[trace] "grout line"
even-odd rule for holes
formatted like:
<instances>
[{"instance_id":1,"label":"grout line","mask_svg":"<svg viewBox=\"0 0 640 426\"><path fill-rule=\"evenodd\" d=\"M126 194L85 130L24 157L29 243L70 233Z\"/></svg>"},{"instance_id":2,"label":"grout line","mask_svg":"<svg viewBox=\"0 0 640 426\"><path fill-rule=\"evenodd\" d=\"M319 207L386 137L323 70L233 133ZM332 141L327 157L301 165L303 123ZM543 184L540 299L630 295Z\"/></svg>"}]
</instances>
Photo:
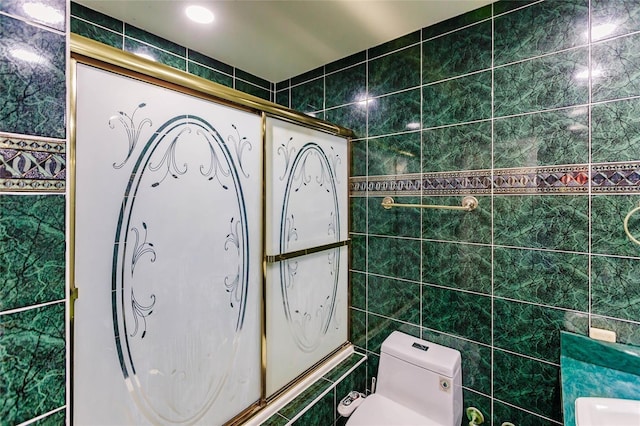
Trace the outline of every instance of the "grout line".
<instances>
[{"instance_id":1,"label":"grout line","mask_svg":"<svg viewBox=\"0 0 640 426\"><path fill-rule=\"evenodd\" d=\"M512 118L529 116L539 114L554 112L559 112L564 111L575 110L583 108L586 109L589 104L588 103L584 104L576 104L568 106L554 108L550 108L539 110L513 114L498 116L500 117L495 117L496 120L500 120Z\"/></svg>"},{"instance_id":2,"label":"grout line","mask_svg":"<svg viewBox=\"0 0 640 426\"><path fill-rule=\"evenodd\" d=\"M420 243L420 264L419 269L420 273L419 277L419 281L421 285L419 291L419 315L420 337L424 339L424 328L422 327L424 323L424 295L423 278L425 274L425 269L424 244ZM423 164L425 163L424 152L424 133L422 129L425 117L424 116L424 90L422 86L420 89L420 160L420 171L423 171ZM424 76L424 60L424 43L421 42L420 47L420 61L419 80L422 84ZM420 208L420 236L424 236L424 225L425 213ZM424 190L421 188L420 198L420 202L423 203ZM422 42L422 28L419 34Z\"/></svg>"},{"instance_id":3,"label":"grout line","mask_svg":"<svg viewBox=\"0 0 640 426\"><path fill-rule=\"evenodd\" d=\"M495 327L495 251L495 235L494 222L495 208L494 204L495 196L494 186L492 183L490 191L491 217L491 269L490 273L491 293L491 342L490 349L491 353L490 390L491 394L490 417L493 421L494 405L494 383L495 381L494 372L495 356L494 358L495 344L495 337L494 333ZM491 182L493 183L495 179L495 101L494 97L495 89L495 26L494 5L492 2L491 7L491 125Z\"/></svg>"},{"instance_id":4,"label":"grout line","mask_svg":"<svg viewBox=\"0 0 640 426\"><path fill-rule=\"evenodd\" d=\"M58 304L64 304L66 301L66 299L62 299L43 303L37 304L19 308L11 309L0 312L0 317L5 315L9 315L28 311L33 310L40 308Z\"/></svg>"},{"instance_id":5,"label":"grout line","mask_svg":"<svg viewBox=\"0 0 640 426\"><path fill-rule=\"evenodd\" d=\"M26 426L32 424L33 424L37 421L44 419L49 416L56 413L61 411L67 408L67 407L68 406L64 405L56 409L50 411L41 415L28 420L22 423L18 424L18 426Z\"/></svg>"},{"instance_id":6,"label":"grout line","mask_svg":"<svg viewBox=\"0 0 640 426\"><path fill-rule=\"evenodd\" d=\"M489 297L500 300L519 303L534 306L582 314L586 314L587 312L577 309L547 304L505 296L496 295L491 293L486 293L449 286L427 282L422 282L391 276L389 276L362 271L352 270L352 272L369 276L411 285L420 285L463 293L476 295L480 297ZM608 317L608 318L620 320L622 319L614 317ZM371 312L367 307L363 311ZM632 320L622 320L627 322L635 322ZM401 321L392 317L388 318ZM357 308L356 309L362 310L364 309Z\"/></svg>"},{"instance_id":7,"label":"grout line","mask_svg":"<svg viewBox=\"0 0 640 426\"><path fill-rule=\"evenodd\" d=\"M501 17L514 12L517 11L524 9L533 5L541 3L546 0L538 0L538 1L530 3L520 7L512 9L502 13L495 16L493 17Z\"/></svg>"},{"instance_id":8,"label":"grout line","mask_svg":"<svg viewBox=\"0 0 640 426\"><path fill-rule=\"evenodd\" d=\"M634 36L640 34L640 31L634 31L626 33L613 36L594 41L590 41L592 45L596 45L601 44L612 41L631 36ZM589 19L591 23L591 6L590 4L589 15Z\"/></svg>"},{"instance_id":9,"label":"grout line","mask_svg":"<svg viewBox=\"0 0 640 426\"><path fill-rule=\"evenodd\" d=\"M591 0L588 0L588 41L589 45L588 50L588 60L587 64L588 68L588 114L587 118L588 122L588 166L590 173L593 169L592 146L592 105L593 99L592 58L591 11ZM588 303L587 307L588 315L587 319L588 333L592 325L592 286L593 282L592 267L592 246L593 242L592 237L592 211L593 189L593 180L590 178L588 182L588 253L587 272L588 294Z\"/></svg>"},{"instance_id":10,"label":"grout line","mask_svg":"<svg viewBox=\"0 0 640 426\"><path fill-rule=\"evenodd\" d=\"M437 35L426 39L422 39L423 43L432 41L452 34L472 27L486 22L493 19L489 17L482 20L471 23L466 25ZM420 30L422 35L424 28ZM493 6L492 9L493 11Z\"/></svg>"},{"instance_id":11,"label":"grout line","mask_svg":"<svg viewBox=\"0 0 640 426\"><path fill-rule=\"evenodd\" d=\"M187 64L191 63L196 64L202 67L223 75L226 76L234 78L233 77L233 76L224 72L211 67L205 64L203 64L195 60L191 59L187 56L186 61L187 59ZM241 79L239 79L253 85L264 89L262 86L257 86L254 84ZM191 72L188 71L191 75L196 75ZM215 58L210 58L213 59Z\"/></svg>"},{"instance_id":12,"label":"grout line","mask_svg":"<svg viewBox=\"0 0 640 426\"><path fill-rule=\"evenodd\" d=\"M540 414L534 412L523 408L518 406L511 403L506 402L496 398L492 398L494 399L505 405L515 408L527 413L554 423L555 424L563 426L562 425L562 423Z\"/></svg>"},{"instance_id":13,"label":"grout line","mask_svg":"<svg viewBox=\"0 0 640 426\"><path fill-rule=\"evenodd\" d=\"M492 346L492 350L493 349L512 355L513 355L530 360L537 361L544 364L550 365L556 367L560 368L560 364L558 363L551 362L546 360L523 354L506 349L500 347Z\"/></svg>"},{"instance_id":14,"label":"grout line","mask_svg":"<svg viewBox=\"0 0 640 426\"><path fill-rule=\"evenodd\" d=\"M334 71L326 72L326 66L331 64L327 64L323 66L324 69L323 73L323 77L329 76L361 65L365 64L369 61L365 58L366 59L349 65ZM290 87L296 87L308 83L322 77L314 77L292 85L290 81ZM403 50L402 49L397 50ZM288 79L291 80L291 78ZM293 76L296 77L298 76Z\"/></svg>"},{"instance_id":15,"label":"grout line","mask_svg":"<svg viewBox=\"0 0 640 426\"><path fill-rule=\"evenodd\" d=\"M333 398L333 406L332 404L333 412L333 420L332 425L336 425L335 424L339 416L337 410L339 402L339 400L337 394L337 387L338 386L334 387Z\"/></svg>"},{"instance_id":16,"label":"grout line","mask_svg":"<svg viewBox=\"0 0 640 426\"><path fill-rule=\"evenodd\" d=\"M316 404L320 402L329 392L335 390L335 385L330 386L322 392L315 398L310 402L301 410L296 413L289 421L286 425L291 425L300 418ZM330 380L326 382L331 383ZM334 394L335 396L335 391Z\"/></svg>"},{"instance_id":17,"label":"grout line","mask_svg":"<svg viewBox=\"0 0 640 426\"><path fill-rule=\"evenodd\" d=\"M488 394L477 390L464 385L462 387L463 389L479 395L489 398L491 398L491 395Z\"/></svg>"},{"instance_id":18,"label":"grout line","mask_svg":"<svg viewBox=\"0 0 640 426\"><path fill-rule=\"evenodd\" d=\"M461 74L454 76L435 81L427 83L422 84L422 87L428 87L451 81L456 80L475 75L491 71L492 73L492 68L486 68L467 73Z\"/></svg>"},{"instance_id":19,"label":"grout line","mask_svg":"<svg viewBox=\"0 0 640 426\"><path fill-rule=\"evenodd\" d=\"M385 179L407 180L408 179L422 179L425 177L437 177L445 175L448 177L465 177L471 174L476 176L483 175L490 175L492 170L497 172L496 175L507 175L510 173L526 173L543 172L548 169L559 169L563 168L574 169L568 171L585 171L589 165L588 163L574 163L572 164L564 164L546 165L530 166L478 169L433 171L399 174L391 174L373 175L369 176L376 180ZM624 165L628 165L640 167L640 161L625 161L613 163L594 163L602 167L608 167ZM445 193L444 196L456 197L456 194ZM361 179L366 176L351 176L355 179ZM538 192L542 195L552 195L542 191ZM460 192L468 188L462 188L461 187ZM536 189L534 188L522 188L525 189ZM491 195L488 191L486 195Z\"/></svg>"},{"instance_id":20,"label":"grout line","mask_svg":"<svg viewBox=\"0 0 640 426\"><path fill-rule=\"evenodd\" d=\"M369 92L369 51L366 49L365 54L365 130L364 129L365 136L365 172L368 181L369 171L369 104L368 100ZM365 306L366 310L365 315L365 338L364 347L365 351L369 351L369 313L369 277L367 274L365 282ZM367 201L366 212L366 230L367 234L365 238L365 270L369 273L369 220L370 216L369 208L369 204ZM365 374L366 381L369 382L368 371ZM367 190L367 196L369 195Z\"/></svg>"},{"instance_id":21,"label":"grout line","mask_svg":"<svg viewBox=\"0 0 640 426\"><path fill-rule=\"evenodd\" d=\"M326 106L327 90L325 66L323 64L322 69L322 79L323 87L322 108L322 118L325 119L326 115Z\"/></svg>"},{"instance_id":22,"label":"grout line","mask_svg":"<svg viewBox=\"0 0 640 426\"><path fill-rule=\"evenodd\" d=\"M495 66L498 69L520 64L527 62L549 57L559 54L568 52L575 51L589 47L589 42L567 48L566 48L551 52L549 52L535 56L529 57L515 61Z\"/></svg>"},{"instance_id":23,"label":"grout line","mask_svg":"<svg viewBox=\"0 0 640 426\"><path fill-rule=\"evenodd\" d=\"M120 21L121 23L121 31L120 35L122 38L122 49L124 52L125 48L125 44L126 24L124 21Z\"/></svg>"},{"instance_id":24,"label":"grout line","mask_svg":"<svg viewBox=\"0 0 640 426\"><path fill-rule=\"evenodd\" d=\"M327 74L324 73L324 70L321 75L314 77L299 83L294 84L290 84L289 88L293 88L301 86L317 80L323 79L324 80ZM344 69L347 69L351 67L348 67ZM333 73L329 73L329 75L331 74ZM285 89L280 89L283 90Z\"/></svg>"},{"instance_id":25,"label":"grout line","mask_svg":"<svg viewBox=\"0 0 640 426\"><path fill-rule=\"evenodd\" d=\"M423 329L443 335L444 335L472 343L483 346L489 348L493 347L489 344L470 339L466 337L458 335L445 332L441 330L434 329L426 326L422 327L416 324L374 312L366 312L369 314L383 319L410 326L416 328ZM367 352L371 352L379 356L379 354L371 351L367 349ZM363 310L356 308L352 308L363 312Z\"/></svg>"},{"instance_id":26,"label":"grout line","mask_svg":"<svg viewBox=\"0 0 640 426\"><path fill-rule=\"evenodd\" d=\"M518 303L526 305L539 307L547 309L552 309L569 313L573 313L585 315L588 313L577 309L568 308L559 306L549 305L542 303L523 300L505 296L498 296L493 296L494 299L503 301L512 302Z\"/></svg>"},{"instance_id":27,"label":"grout line","mask_svg":"<svg viewBox=\"0 0 640 426\"><path fill-rule=\"evenodd\" d=\"M368 272L354 271L355 272L363 274L366 274L367 276L379 278L392 280L413 285L422 285L422 283L418 281L411 280L397 277L389 276Z\"/></svg>"},{"instance_id":28,"label":"grout line","mask_svg":"<svg viewBox=\"0 0 640 426\"><path fill-rule=\"evenodd\" d=\"M567 250L533 247L504 245L504 244L481 243L466 241L459 241L443 240L431 238L417 237L411 237L376 234L367 234L359 232L352 232L349 234L360 236L367 236L377 238L384 238L400 240L415 241L438 243L455 244L488 248L493 247L503 249L543 252L578 255L612 258L619 259L630 259L628 260L640 259L640 256L622 255L617 254L597 253L584 252ZM616 195L629 195L627 194L610 194L611 196ZM390 277L392 278L403 279L396 277Z\"/></svg>"},{"instance_id":29,"label":"grout line","mask_svg":"<svg viewBox=\"0 0 640 426\"><path fill-rule=\"evenodd\" d=\"M614 317L601 314L591 314L592 317L605 318L603 319L611 320L615 320L615 321L638 325L640 326L640 321L629 320L620 318L618 317Z\"/></svg>"},{"instance_id":30,"label":"grout line","mask_svg":"<svg viewBox=\"0 0 640 426\"><path fill-rule=\"evenodd\" d=\"M569 110L573 110L583 108L589 108L590 104L592 106L640 99L640 95L630 96L620 98L612 99L582 104L577 104L569 106L550 108L500 116L494 117L493 120L500 120L546 113L557 112ZM429 127L423 127L419 130L412 130L385 134L370 136L371 139L417 132L422 131L436 130L445 128L462 126L491 121L491 118L488 118L442 125ZM330 107L325 110L327 111L352 106L357 104L357 102L344 104ZM404 91L415 90L418 86L391 93L382 95L377 97L378 98L400 93ZM356 141L365 138L357 138ZM534 167L545 167L543 166L531 166Z\"/></svg>"},{"instance_id":31,"label":"grout line","mask_svg":"<svg viewBox=\"0 0 640 426\"><path fill-rule=\"evenodd\" d=\"M462 336L457 335L444 332L440 330L429 328L431 327L422 327L426 330L443 335L451 337L491 349L492 353L492 359L495 358L493 354L494 350L498 350L502 352L517 356L531 360L537 361L551 366L560 367L560 364L548 361L543 359L520 353L516 352L489 344L469 339ZM381 318L388 319L397 322L406 324L415 327L415 324L407 323L403 321L398 320L374 313L372 314ZM493 366L492 368L492 383L493 381Z\"/></svg>"},{"instance_id":32,"label":"grout line","mask_svg":"<svg viewBox=\"0 0 640 426\"><path fill-rule=\"evenodd\" d=\"M0 11L0 15L9 17L10 18L15 19L22 22L34 27L50 32L54 33L61 36L66 36L66 33L63 29L62 31L30 19L27 17L11 14L7 12Z\"/></svg>"},{"instance_id":33,"label":"grout line","mask_svg":"<svg viewBox=\"0 0 640 426\"><path fill-rule=\"evenodd\" d=\"M270 418L274 417L272 416L277 416L285 420L285 422L289 422L290 419L289 419L285 416L278 412L274 413Z\"/></svg>"},{"instance_id":34,"label":"grout line","mask_svg":"<svg viewBox=\"0 0 640 426\"><path fill-rule=\"evenodd\" d=\"M389 235L373 234L369 234L369 236L380 238L386 238L404 240L419 240L425 242L456 244L470 246L484 247L488 248L491 247L511 249L544 252L584 255L588 254L587 252L583 252L566 250L520 246L514 246L491 243L482 243L467 241L462 241L442 240L433 238L415 237L408 237ZM603 256L611 257L634 258L630 256L608 255L603 254ZM357 234L354 231L353 234Z\"/></svg>"},{"instance_id":35,"label":"grout line","mask_svg":"<svg viewBox=\"0 0 640 426\"><path fill-rule=\"evenodd\" d=\"M142 40L136 38L128 35L125 32L121 35L126 39L132 40L136 42L152 48L161 52L181 59L187 61L186 50L185 51L185 56L182 56L173 52L167 50L163 48ZM134 52L129 52L132 53ZM155 61L158 62L160 61Z\"/></svg>"},{"instance_id":36,"label":"grout line","mask_svg":"<svg viewBox=\"0 0 640 426\"><path fill-rule=\"evenodd\" d=\"M394 133L384 134L371 136L366 139L373 140L378 139L386 137L393 136L411 134L421 133L421 130L406 130L408 131L403 131Z\"/></svg>"},{"instance_id":37,"label":"grout line","mask_svg":"<svg viewBox=\"0 0 640 426\"><path fill-rule=\"evenodd\" d=\"M439 330L428 327L421 327L425 330L445 336L461 340L465 342L471 343L474 344L487 348L491 348L491 345L466 338L466 337L453 334ZM429 339L424 339L427 340Z\"/></svg>"},{"instance_id":38,"label":"grout line","mask_svg":"<svg viewBox=\"0 0 640 426\"><path fill-rule=\"evenodd\" d=\"M422 29L420 29L412 32L420 32L420 40L416 42L407 45L379 55L368 58L369 61L373 61L402 51L407 49L412 48L418 45L422 45L421 35ZM373 49L380 46L380 45L367 49L367 53L368 52ZM412 34L409 33L402 36L398 38L401 38L410 34ZM393 39L389 41L394 41ZM382 43L385 44L387 43Z\"/></svg>"},{"instance_id":39,"label":"grout line","mask_svg":"<svg viewBox=\"0 0 640 426\"><path fill-rule=\"evenodd\" d=\"M421 129L424 133L424 131L436 130L454 127L480 123L487 122L491 120L490 118L486 119L481 119L464 122L459 123L455 123L442 125L429 127L425 127Z\"/></svg>"},{"instance_id":40,"label":"grout line","mask_svg":"<svg viewBox=\"0 0 640 426\"><path fill-rule=\"evenodd\" d=\"M546 252L564 254L585 255L589 254L587 252L583 252L566 250L555 249L543 248L536 248L520 246L513 246L498 244L492 244L493 247L505 249L524 250L542 252Z\"/></svg>"},{"instance_id":41,"label":"grout line","mask_svg":"<svg viewBox=\"0 0 640 426\"><path fill-rule=\"evenodd\" d=\"M379 95L371 96L370 97L368 81L369 68L367 62L367 82L366 95L367 93L366 99L367 105L372 101L381 99L400 94L417 90L421 89L422 85L418 85ZM353 103L357 104L363 101L359 101ZM401 133L403 132L398 132Z\"/></svg>"}]
</instances>

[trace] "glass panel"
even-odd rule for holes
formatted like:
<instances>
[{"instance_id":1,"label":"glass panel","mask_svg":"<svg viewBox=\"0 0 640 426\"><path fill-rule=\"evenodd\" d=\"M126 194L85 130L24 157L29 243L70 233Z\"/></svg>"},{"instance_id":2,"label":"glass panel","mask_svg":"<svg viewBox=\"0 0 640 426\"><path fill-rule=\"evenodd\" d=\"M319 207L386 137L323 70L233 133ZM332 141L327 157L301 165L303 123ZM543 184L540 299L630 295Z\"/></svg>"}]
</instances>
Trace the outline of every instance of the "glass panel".
<instances>
[{"instance_id":1,"label":"glass panel","mask_svg":"<svg viewBox=\"0 0 640 426\"><path fill-rule=\"evenodd\" d=\"M267 328L267 361L266 384L267 398L347 341L347 297L348 247L340 247L284 261L267 264L267 288L266 292Z\"/></svg>"},{"instance_id":2,"label":"glass panel","mask_svg":"<svg viewBox=\"0 0 640 426\"><path fill-rule=\"evenodd\" d=\"M75 306L74 417L76 424L222 424L260 398L260 374L261 226L262 150L260 144L260 117L91 67L78 65L77 82L76 179L76 283L80 294Z\"/></svg>"},{"instance_id":3,"label":"glass panel","mask_svg":"<svg viewBox=\"0 0 640 426\"><path fill-rule=\"evenodd\" d=\"M266 250L268 255L288 253L345 240L348 234L347 223L348 171L347 140L269 117L266 128ZM267 358L266 387L268 397L322 359L347 340L347 319L348 246L324 251L267 265L266 313Z\"/></svg>"},{"instance_id":4,"label":"glass panel","mask_svg":"<svg viewBox=\"0 0 640 426\"><path fill-rule=\"evenodd\" d=\"M347 217L348 177L347 140L276 119L268 118L267 123L267 157L266 161L267 191L266 200L267 222L266 249L269 256L322 245L347 239Z\"/></svg>"}]
</instances>

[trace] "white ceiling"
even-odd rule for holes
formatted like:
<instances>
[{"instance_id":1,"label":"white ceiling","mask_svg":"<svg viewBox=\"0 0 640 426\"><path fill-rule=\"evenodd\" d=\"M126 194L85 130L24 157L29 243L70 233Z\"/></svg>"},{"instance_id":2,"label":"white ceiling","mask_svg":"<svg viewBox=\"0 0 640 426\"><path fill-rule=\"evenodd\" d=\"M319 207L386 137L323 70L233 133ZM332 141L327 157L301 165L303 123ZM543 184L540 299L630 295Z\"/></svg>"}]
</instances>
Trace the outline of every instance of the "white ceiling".
<instances>
[{"instance_id":1,"label":"white ceiling","mask_svg":"<svg viewBox=\"0 0 640 426\"><path fill-rule=\"evenodd\" d=\"M334 61L490 3L495 0L259 0L220 0L216 1L160 0L73 0L85 6L121 20L272 82L279 82ZM215 23L207 25L195 24L187 19L183 10L189 3L208 7L215 15Z\"/></svg>"}]
</instances>

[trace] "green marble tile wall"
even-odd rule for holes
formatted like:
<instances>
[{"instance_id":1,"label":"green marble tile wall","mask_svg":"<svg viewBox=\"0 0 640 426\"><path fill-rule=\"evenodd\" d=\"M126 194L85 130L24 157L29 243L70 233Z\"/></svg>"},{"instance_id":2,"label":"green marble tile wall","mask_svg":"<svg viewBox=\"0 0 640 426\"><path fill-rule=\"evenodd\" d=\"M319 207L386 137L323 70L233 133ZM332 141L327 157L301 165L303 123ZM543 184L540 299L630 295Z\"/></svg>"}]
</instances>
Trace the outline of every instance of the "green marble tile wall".
<instances>
[{"instance_id":1,"label":"green marble tile wall","mask_svg":"<svg viewBox=\"0 0 640 426\"><path fill-rule=\"evenodd\" d=\"M0 321L0 418L5 425L32 421L57 425L65 416L64 228L65 180L65 28L123 49L147 49L164 63L223 84L287 105L354 129L357 135L352 151L353 273L351 314L353 342L369 355L367 382L376 369L380 343L395 328L461 350L463 357L465 405L478 406L496 425L508 420L520 425L552 425L562 423L558 382L560 329L586 335L589 325L617 331L619 342L640 345L640 248L628 242L621 225L623 217L640 202L640 78L636 71L640 56L640 4L635 0L581 0L503 1L415 32L274 85L108 17L72 5L71 22L65 22L67 1L42 0L63 17L56 22L29 15L20 0L4 0L0 5L0 40L10 48L0 49L0 85L5 90L0 111ZM481 207L473 213L379 209L381 196L392 195L411 202L455 204L466 193L477 195ZM640 219L633 217L629 227L640 234Z\"/></svg>"},{"instance_id":2,"label":"green marble tile wall","mask_svg":"<svg viewBox=\"0 0 640 426\"><path fill-rule=\"evenodd\" d=\"M273 100L274 87L272 83L239 69L167 40L154 35L134 26L98 12L71 1L71 12L70 31L83 36L126 51L150 56L159 62L172 67L267 100Z\"/></svg>"},{"instance_id":3,"label":"green marble tile wall","mask_svg":"<svg viewBox=\"0 0 640 426\"><path fill-rule=\"evenodd\" d=\"M22 423L59 425L65 423L66 409L65 230L66 127L65 120L66 96L66 27L67 2L63 0L40 0L40 9L29 8L35 4L16 0L3 0L0 4L0 81L2 100L0 104L0 425L13 425ZM37 14L43 10L49 12L44 15Z\"/></svg>"},{"instance_id":4,"label":"green marble tile wall","mask_svg":"<svg viewBox=\"0 0 640 426\"><path fill-rule=\"evenodd\" d=\"M507 421L520 425L555 425L563 423L559 382L560 330L586 335L590 326L616 331L619 342L640 346L640 247L628 241L621 221L640 201L640 8L638 0L505 0L412 33L276 84L275 101L356 130L357 137L352 144L351 209L352 251L351 340L369 356L367 382L376 372L380 343L395 328L461 350L465 405L479 407L495 426ZM458 204L465 193L477 196L481 207L472 213L409 209L383 210L379 204L389 194L407 203ZM630 230L640 236L640 216L630 219Z\"/></svg>"}]
</instances>

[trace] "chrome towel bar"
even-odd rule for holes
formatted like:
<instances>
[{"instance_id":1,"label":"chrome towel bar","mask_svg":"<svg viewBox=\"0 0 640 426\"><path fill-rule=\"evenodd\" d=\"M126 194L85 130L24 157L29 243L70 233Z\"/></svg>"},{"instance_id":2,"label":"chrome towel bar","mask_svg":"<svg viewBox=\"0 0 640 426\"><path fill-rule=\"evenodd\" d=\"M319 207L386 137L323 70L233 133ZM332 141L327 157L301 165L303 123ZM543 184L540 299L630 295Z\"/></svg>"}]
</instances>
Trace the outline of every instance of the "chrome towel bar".
<instances>
[{"instance_id":1,"label":"chrome towel bar","mask_svg":"<svg viewBox=\"0 0 640 426\"><path fill-rule=\"evenodd\" d=\"M461 206L436 205L406 204L396 203L392 197L386 197L383 199L381 204L383 208L388 209L395 207L431 208L436 209L457 210L470 211L475 210L478 206L478 201L475 197L471 196L465 196L462 201Z\"/></svg>"},{"instance_id":2,"label":"chrome towel bar","mask_svg":"<svg viewBox=\"0 0 640 426\"><path fill-rule=\"evenodd\" d=\"M265 256L266 263L273 263L282 261L287 260L298 257L316 253L322 251L349 245L351 244L351 239L340 241L327 244L306 249L299 250L275 255L269 255Z\"/></svg>"}]
</instances>

